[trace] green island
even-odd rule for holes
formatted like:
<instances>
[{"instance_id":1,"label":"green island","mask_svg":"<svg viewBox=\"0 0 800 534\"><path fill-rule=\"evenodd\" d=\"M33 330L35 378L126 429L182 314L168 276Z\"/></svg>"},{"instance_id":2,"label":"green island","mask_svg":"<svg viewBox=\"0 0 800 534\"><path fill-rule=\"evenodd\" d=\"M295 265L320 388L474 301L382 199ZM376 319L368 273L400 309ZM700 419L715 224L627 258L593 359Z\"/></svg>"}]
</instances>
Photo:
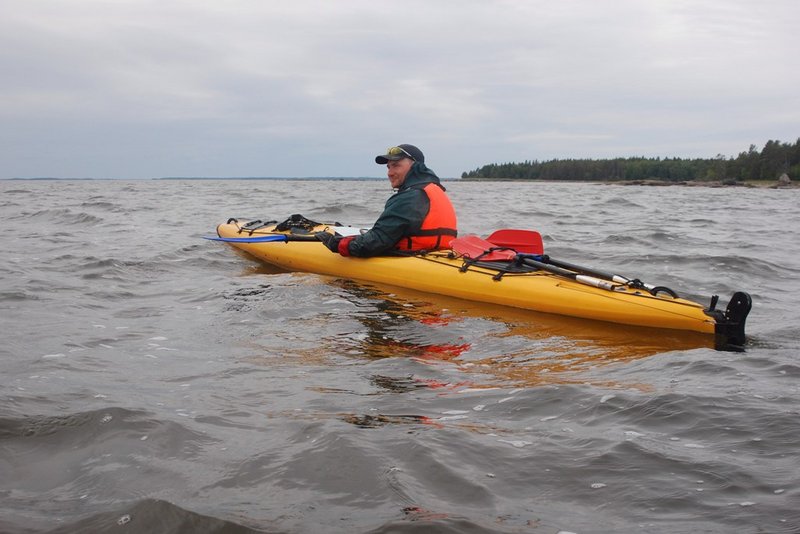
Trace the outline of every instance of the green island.
<instances>
[{"instance_id":1,"label":"green island","mask_svg":"<svg viewBox=\"0 0 800 534\"><path fill-rule=\"evenodd\" d=\"M727 157L721 154L711 159L656 158L634 157L606 159L557 159L545 161L526 161L519 163L488 164L471 171L462 173L461 180L526 180L592 182L608 182L636 185L679 185L746 186L790 187L799 185L796 180L800 175L800 138L794 143L784 143L770 139L760 151L752 144L747 152L742 152L736 157Z\"/></svg>"}]
</instances>

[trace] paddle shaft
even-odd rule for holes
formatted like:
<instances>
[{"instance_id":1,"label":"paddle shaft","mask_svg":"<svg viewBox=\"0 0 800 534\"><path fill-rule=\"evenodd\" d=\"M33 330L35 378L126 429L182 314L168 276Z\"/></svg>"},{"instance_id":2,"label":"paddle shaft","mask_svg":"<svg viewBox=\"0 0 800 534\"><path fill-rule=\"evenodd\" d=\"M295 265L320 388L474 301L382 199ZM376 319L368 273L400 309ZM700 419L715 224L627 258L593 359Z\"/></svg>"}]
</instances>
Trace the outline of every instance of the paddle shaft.
<instances>
[{"instance_id":1,"label":"paddle shaft","mask_svg":"<svg viewBox=\"0 0 800 534\"><path fill-rule=\"evenodd\" d=\"M543 248L541 234L537 231L513 229L502 229L496 231L487 238L489 242L499 246L515 249L524 254L543 255ZM609 280L621 284L630 285L633 280L623 276L592 269L561 261L552 259L547 256L543 256L542 260L546 263L572 271L594 277ZM651 291L656 288L652 285L641 283L641 287ZM524 247L529 247L531 251L524 251Z\"/></svg>"},{"instance_id":2,"label":"paddle shaft","mask_svg":"<svg viewBox=\"0 0 800 534\"><path fill-rule=\"evenodd\" d=\"M563 277L571 279L584 284L603 289L614 291L618 286L606 280L602 280L585 274L580 274L552 264L539 261L529 258L523 256L521 261L525 264Z\"/></svg>"},{"instance_id":3,"label":"paddle shaft","mask_svg":"<svg viewBox=\"0 0 800 534\"><path fill-rule=\"evenodd\" d=\"M201 236L205 239L233 243L252 243L275 242L300 241L318 241L318 239L313 235L270 234L272 235L263 235L243 237L233 237Z\"/></svg>"},{"instance_id":4,"label":"paddle shaft","mask_svg":"<svg viewBox=\"0 0 800 534\"><path fill-rule=\"evenodd\" d=\"M566 269L591 276L608 280L621 284L628 284L633 281L626 277L580 266L566 262L547 257L546 262L549 264ZM649 290L655 289L655 286L643 283L643 287Z\"/></svg>"}]
</instances>

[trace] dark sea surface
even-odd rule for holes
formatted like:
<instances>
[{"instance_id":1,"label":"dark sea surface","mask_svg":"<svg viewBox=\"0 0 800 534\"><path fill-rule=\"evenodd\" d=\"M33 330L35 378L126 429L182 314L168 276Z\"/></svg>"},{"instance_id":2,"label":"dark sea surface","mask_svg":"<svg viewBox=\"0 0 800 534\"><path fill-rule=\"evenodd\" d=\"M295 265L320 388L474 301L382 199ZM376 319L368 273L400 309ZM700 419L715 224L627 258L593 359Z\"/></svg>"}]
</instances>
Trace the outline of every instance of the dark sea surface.
<instances>
[{"instance_id":1,"label":"dark sea surface","mask_svg":"<svg viewBox=\"0 0 800 534\"><path fill-rule=\"evenodd\" d=\"M229 217L283 219L296 212L319 221L370 226L391 191L386 181L1 181L0 212L7 227L0 237L0 532L285 533L495 532L512 533L800 533L800 190L533 183L447 183L463 232L485 234L502 227L538 229L550 255L663 285L704 303L717 293L723 306L736 289L753 296L745 353L713 351L705 336L675 334L569 319L304 273L282 273L234 251L229 245L200 239Z\"/></svg>"}]
</instances>

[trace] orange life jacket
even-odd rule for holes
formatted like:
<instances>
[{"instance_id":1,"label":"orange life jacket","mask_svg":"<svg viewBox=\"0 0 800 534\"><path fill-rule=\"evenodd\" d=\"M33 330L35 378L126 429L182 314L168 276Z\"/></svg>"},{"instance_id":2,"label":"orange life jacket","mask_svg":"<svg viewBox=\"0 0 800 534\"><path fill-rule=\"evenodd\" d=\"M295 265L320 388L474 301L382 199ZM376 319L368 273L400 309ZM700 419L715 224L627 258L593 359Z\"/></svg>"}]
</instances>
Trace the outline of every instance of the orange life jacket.
<instances>
[{"instance_id":1,"label":"orange life jacket","mask_svg":"<svg viewBox=\"0 0 800 534\"><path fill-rule=\"evenodd\" d=\"M412 235L404 237L395 247L400 250L433 250L445 248L449 248L451 242L457 235L457 220L454 208L442 187L434 183L428 183L423 189L430 201L430 209L422 223L419 231Z\"/></svg>"}]
</instances>

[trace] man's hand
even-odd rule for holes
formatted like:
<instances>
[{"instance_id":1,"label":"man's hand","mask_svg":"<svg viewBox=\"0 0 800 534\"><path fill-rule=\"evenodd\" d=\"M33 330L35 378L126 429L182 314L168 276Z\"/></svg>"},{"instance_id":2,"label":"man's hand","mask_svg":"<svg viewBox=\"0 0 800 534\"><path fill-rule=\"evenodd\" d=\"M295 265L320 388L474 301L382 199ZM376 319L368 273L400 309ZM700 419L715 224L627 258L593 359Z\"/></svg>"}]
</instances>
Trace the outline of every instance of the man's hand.
<instances>
[{"instance_id":1,"label":"man's hand","mask_svg":"<svg viewBox=\"0 0 800 534\"><path fill-rule=\"evenodd\" d=\"M339 253L343 256L350 256L348 245L354 238L354 236L340 237L342 236L336 236L328 232L317 232L315 235L328 249L335 253Z\"/></svg>"},{"instance_id":2,"label":"man's hand","mask_svg":"<svg viewBox=\"0 0 800 534\"><path fill-rule=\"evenodd\" d=\"M328 249L335 253L338 253L338 249L339 243L342 238L334 235L328 232L317 232L315 235Z\"/></svg>"}]
</instances>

